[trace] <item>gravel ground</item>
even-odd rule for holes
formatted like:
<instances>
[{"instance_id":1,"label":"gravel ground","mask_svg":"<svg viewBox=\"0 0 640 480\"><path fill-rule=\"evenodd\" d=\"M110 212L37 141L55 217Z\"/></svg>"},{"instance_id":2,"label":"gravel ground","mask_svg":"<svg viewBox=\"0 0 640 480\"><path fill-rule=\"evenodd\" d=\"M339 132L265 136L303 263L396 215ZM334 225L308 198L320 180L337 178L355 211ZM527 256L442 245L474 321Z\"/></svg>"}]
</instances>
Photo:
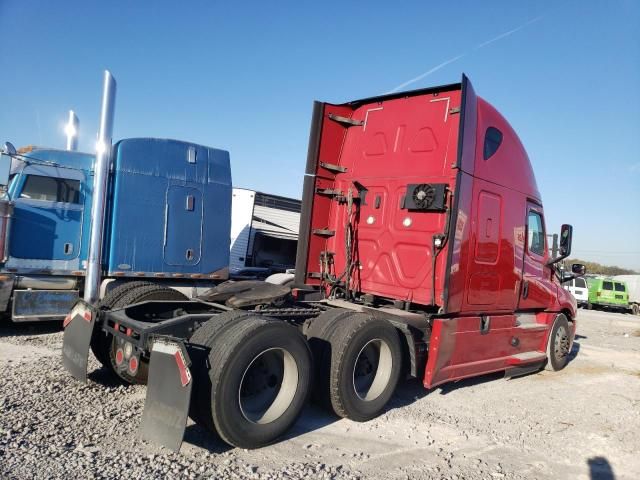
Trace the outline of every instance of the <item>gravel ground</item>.
<instances>
[{"instance_id":1,"label":"gravel ground","mask_svg":"<svg viewBox=\"0 0 640 480\"><path fill-rule=\"evenodd\" d=\"M62 336L58 325L5 325L0 328L0 478L17 479L48 478L251 478L429 478L448 479L603 478L636 479L640 471L640 338L640 317L613 313L581 311L572 362L560 373L543 372L507 381L494 374L425 391L418 382L402 383L384 415L363 424L338 419L310 405L286 439L272 446L253 451L234 449L195 425L190 425L180 454L140 441L136 435L144 402L145 386L124 387L113 381L94 359L90 358L90 381L85 385L73 381L62 368L60 355Z\"/></svg>"}]
</instances>

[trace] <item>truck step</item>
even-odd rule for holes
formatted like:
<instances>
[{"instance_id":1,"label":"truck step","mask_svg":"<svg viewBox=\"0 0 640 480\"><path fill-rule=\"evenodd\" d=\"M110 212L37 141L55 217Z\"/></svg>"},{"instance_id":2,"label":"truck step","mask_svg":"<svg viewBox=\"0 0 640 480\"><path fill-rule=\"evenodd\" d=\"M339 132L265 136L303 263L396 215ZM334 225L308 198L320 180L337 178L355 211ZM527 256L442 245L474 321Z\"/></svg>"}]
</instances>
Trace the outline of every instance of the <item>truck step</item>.
<instances>
[{"instance_id":1,"label":"truck step","mask_svg":"<svg viewBox=\"0 0 640 480\"><path fill-rule=\"evenodd\" d=\"M528 352L524 352L510 356L507 360L507 365L519 365L524 364L544 361L546 358L546 353L539 351L530 351Z\"/></svg>"},{"instance_id":2,"label":"truck step","mask_svg":"<svg viewBox=\"0 0 640 480\"><path fill-rule=\"evenodd\" d=\"M517 328L525 330L545 330L548 328L548 324L533 323L525 323L518 325Z\"/></svg>"},{"instance_id":3,"label":"truck step","mask_svg":"<svg viewBox=\"0 0 640 480\"><path fill-rule=\"evenodd\" d=\"M536 315L532 313L518 313L516 316L516 325L518 329L525 330L545 330L548 328L547 324L539 323L538 324Z\"/></svg>"},{"instance_id":4,"label":"truck step","mask_svg":"<svg viewBox=\"0 0 640 480\"><path fill-rule=\"evenodd\" d=\"M312 233L315 235L325 237L331 237L335 235L335 231L334 230L326 229L314 229Z\"/></svg>"}]
</instances>

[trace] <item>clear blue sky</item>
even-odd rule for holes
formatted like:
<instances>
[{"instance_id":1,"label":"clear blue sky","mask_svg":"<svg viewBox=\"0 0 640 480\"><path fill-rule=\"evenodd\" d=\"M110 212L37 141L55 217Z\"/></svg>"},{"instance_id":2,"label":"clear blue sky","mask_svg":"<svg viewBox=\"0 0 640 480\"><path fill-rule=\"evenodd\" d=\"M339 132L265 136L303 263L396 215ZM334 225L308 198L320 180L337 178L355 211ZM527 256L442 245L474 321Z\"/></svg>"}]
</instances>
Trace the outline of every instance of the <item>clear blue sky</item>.
<instances>
[{"instance_id":1,"label":"clear blue sky","mask_svg":"<svg viewBox=\"0 0 640 480\"><path fill-rule=\"evenodd\" d=\"M640 269L640 1L440 2L298 2L54 1L0 0L0 138L18 145L33 144L61 147L65 144L62 129L68 108L75 109L81 120L80 148L92 151L97 127L102 71L108 67L119 81L114 139L141 136L179 138L226 149L231 151L234 184L288 196L300 196L313 99L337 102L383 93L433 70L405 88L409 89L459 81L462 71L469 75L477 92L496 106L511 122L529 152L545 204L548 229L557 231L564 221L575 226L574 253L582 258Z\"/></svg>"}]
</instances>

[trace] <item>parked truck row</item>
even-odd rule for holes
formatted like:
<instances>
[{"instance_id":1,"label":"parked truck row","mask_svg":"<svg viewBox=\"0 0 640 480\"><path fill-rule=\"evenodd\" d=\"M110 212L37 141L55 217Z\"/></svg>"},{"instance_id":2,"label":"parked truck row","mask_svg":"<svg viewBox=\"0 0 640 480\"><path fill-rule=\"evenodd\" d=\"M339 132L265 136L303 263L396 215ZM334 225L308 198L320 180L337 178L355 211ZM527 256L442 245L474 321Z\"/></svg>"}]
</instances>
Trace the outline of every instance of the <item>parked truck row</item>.
<instances>
[{"instance_id":1,"label":"parked truck row","mask_svg":"<svg viewBox=\"0 0 640 480\"><path fill-rule=\"evenodd\" d=\"M294 423L309 396L339 416L363 422L381 413L402 377L420 378L426 388L489 372L504 371L512 377L546 368L557 371L567 365L576 327L576 301L561 283L584 273L584 266L575 264L570 275L563 275L556 264L571 253L572 226L562 225L558 257L552 258L547 245L543 205L526 151L506 119L476 93L465 75L459 83L336 104L315 102L304 179L302 205L293 284L281 285L253 280L222 283L193 299L171 298L132 275L127 277L132 283L112 290L99 305L90 295L77 302L65 321L63 365L77 380L86 381L89 349L126 379L148 383L141 437L179 450L188 416L235 447L256 448L275 441ZM206 148L193 156L186 149L182 167L170 175L171 201L142 205L144 215L181 219L193 204L189 196L205 195L212 182L222 188L213 192L219 206L231 201L224 152ZM209 229L211 223L230 229L230 222L220 210L205 208L200 215L202 234L166 239L162 228L147 232L146 241L173 254L184 265L187 251L200 256L223 240ZM121 143L109 148L114 99L107 79L104 93L101 138L117 172L127 150ZM121 255L113 264L102 265L101 271L129 272L119 263L131 264L138 246L120 229L104 243ZM204 267L185 263L195 274L214 275L224 266L221 259ZM141 156L139 163L124 171L150 171L156 176L169 165L147 165ZM130 270L156 273L154 262ZM160 273L173 273L171 262Z\"/></svg>"}]
</instances>

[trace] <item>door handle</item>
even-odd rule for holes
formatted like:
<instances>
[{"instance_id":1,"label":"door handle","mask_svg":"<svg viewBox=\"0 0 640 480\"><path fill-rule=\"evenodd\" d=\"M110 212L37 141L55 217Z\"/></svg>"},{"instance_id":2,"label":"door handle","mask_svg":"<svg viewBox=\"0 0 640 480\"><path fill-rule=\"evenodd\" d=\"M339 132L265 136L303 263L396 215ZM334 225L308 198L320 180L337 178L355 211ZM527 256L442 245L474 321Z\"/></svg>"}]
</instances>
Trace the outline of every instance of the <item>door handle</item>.
<instances>
[{"instance_id":1,"label":"door handle","mask_svg":"<svg viewBox=\"0 0 640 480\"><path fill-rule=\"evenodd\" d=\"M526 299L528 296L529 282L525 280L523 283L523 285L522 298Z\"/></svg>"}]
</instances>

